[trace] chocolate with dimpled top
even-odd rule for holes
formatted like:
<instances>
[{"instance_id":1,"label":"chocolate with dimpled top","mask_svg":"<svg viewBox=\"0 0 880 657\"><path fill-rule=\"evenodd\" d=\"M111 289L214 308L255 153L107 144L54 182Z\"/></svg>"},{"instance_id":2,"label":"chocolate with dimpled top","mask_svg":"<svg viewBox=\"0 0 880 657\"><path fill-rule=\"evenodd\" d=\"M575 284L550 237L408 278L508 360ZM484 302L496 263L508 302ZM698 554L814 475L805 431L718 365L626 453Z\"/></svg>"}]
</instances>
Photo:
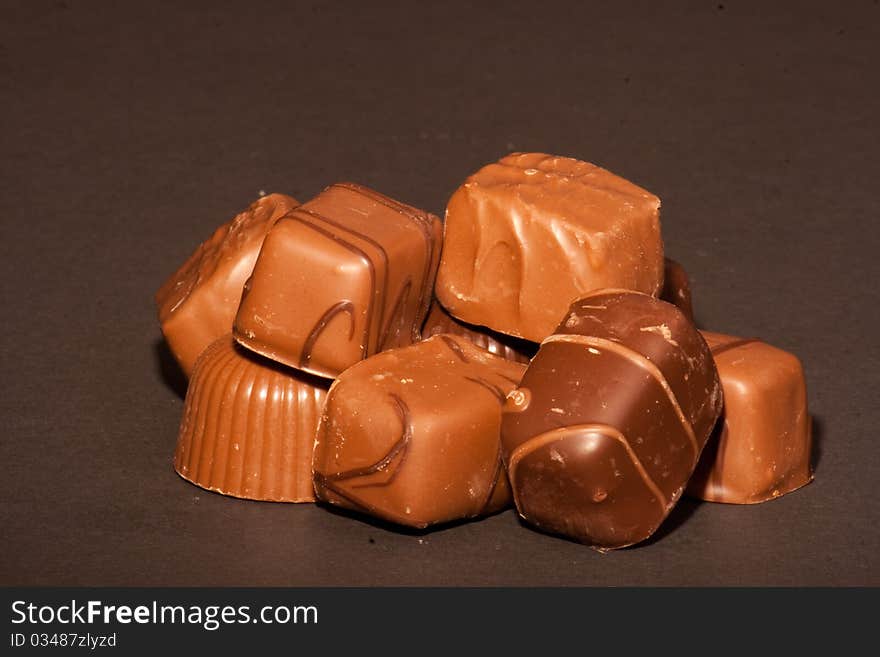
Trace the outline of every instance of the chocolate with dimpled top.
<instances>
[{"instance_id":1,"label":"chocolate with dimpled top","mask_svg":"<svg viewBox=\"0 0 880 657\"><path fill-rule=\"evenodd\" d=\"M435 292L442 305L457 319L538 343L552 333L561 316L573 300L596 289L618 287L658 295L663 281L663 251L659 216L660 200L654 195L623 178L588 162L540 153L513 153L476 171L455 192L447 203L443 250Z\"/></svg>"},{"instance_id":2,"label":"chocolate with dimpled top","mask_svg":"<svg viewBox=\"0 0 880 657\"><path fill-rule=\"evenodd\" d=\"M602 550L624 547L642 541L653 534L680 497L722 407L722 393L714 363L705 341L677 307L644 294L623 290L599 290L574 302L554 334L545 340L529 366L519 387L508 395L502 423L502 445L517 508L524 519L549 532L562 534Z\"/></svg>"}]
</instances>

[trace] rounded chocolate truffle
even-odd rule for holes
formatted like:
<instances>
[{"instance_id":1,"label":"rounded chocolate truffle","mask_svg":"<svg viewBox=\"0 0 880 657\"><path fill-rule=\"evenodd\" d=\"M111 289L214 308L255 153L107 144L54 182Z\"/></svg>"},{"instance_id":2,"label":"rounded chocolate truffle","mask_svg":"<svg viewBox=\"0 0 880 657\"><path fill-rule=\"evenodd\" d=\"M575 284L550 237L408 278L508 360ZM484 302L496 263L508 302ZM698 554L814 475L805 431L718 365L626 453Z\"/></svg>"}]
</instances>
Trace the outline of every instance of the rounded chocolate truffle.
<instances>
[{"instance_id":1,"label":"rounded chocolate truffle","mask_svg":"<svg viewBox=\"0 0 880 657\"><path fill-rule=\"evenodd\" d=\"M548 531L562 534L601 549L619 548L647 539L658 527L682 494L720 411L723 395L707 344L679 309L645 294L621 290L601 290L575 301L554 334L545 340L529 366L519 387L508 395L502 423L502 445L517 508L526 520Z\"/></svg>"},{"instance_id":2,"label":"rounded chocolate truffle","mask_svg":"<svg viewBox=\"0 0 880 657\"><path fill-rule=\"evenodd\" d=\"M311 463L317 429L329 382L276 364L239 347L229 333L210 345L196 362L188 391L173 465L181 477L203 488L235 497L284 502L314 502Z\"/></svg>"}]
</instances>

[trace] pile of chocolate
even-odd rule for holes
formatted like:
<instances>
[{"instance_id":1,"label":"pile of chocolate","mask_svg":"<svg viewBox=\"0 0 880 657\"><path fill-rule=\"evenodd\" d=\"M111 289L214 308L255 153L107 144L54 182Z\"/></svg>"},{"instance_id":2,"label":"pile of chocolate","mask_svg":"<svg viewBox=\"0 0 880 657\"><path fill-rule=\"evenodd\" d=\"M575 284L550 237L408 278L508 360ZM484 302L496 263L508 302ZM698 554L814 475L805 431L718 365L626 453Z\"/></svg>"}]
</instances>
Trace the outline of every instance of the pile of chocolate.
<instances>
[{"instance_id":1,"label":"pile of chocolate","mask_svg":"<svg viewBox=\"0 0 880 657\"><path fill-rule=\"evenodd\" d=\"M497 512L513 503L527 522L603 550L631 545L651 537L683 493L715 502L758 503L792 491L810 482L810 426L802 367L796 357L759 340L698 331L693 322L688 278L681 266L663 257L658 197L597 166L569 158L529 153L509 155L471 175L448 201L446 221L354 183L333 184L305 204L280 194L266 195L213 234L155 295L166 342L190 379L174 462L180 476L205 489L243 498L289 502L321 501L415 528Z\"/></svg>"}]
</instances>

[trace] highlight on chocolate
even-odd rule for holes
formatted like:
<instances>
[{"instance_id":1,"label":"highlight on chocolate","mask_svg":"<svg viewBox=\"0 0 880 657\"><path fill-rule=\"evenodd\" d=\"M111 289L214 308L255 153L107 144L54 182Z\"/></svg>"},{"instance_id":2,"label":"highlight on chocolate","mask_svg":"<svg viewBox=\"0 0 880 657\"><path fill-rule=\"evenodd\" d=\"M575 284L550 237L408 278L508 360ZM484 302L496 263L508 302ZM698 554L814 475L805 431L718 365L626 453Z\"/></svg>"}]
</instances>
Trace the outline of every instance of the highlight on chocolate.
<instances>
[{"instance_id":1,"label":"highlight on chocolate","mask_svg":"<svg viewBox=\"0 0 880 657\"><path fill-rule=\"evenodd\" d=\"M449 197L443 222L434 214L353 182L334 183L303 204L281 193L260 198L202 243L155 294L162 333L189 381L173 464L181 478L206 490L247 500L320 503L397 528L422 529L480 518L514 506L526 525L606 551L637 545L656 535L683 494L713 503L754 504L777 499L810 483L812 438L803 367L796 356L760 340L697 330L694 313L694 287L684 266L664 253L659 197L619 175L583 160L543 153L511 153L469 175Z\"/></svg>"}]
</instances>

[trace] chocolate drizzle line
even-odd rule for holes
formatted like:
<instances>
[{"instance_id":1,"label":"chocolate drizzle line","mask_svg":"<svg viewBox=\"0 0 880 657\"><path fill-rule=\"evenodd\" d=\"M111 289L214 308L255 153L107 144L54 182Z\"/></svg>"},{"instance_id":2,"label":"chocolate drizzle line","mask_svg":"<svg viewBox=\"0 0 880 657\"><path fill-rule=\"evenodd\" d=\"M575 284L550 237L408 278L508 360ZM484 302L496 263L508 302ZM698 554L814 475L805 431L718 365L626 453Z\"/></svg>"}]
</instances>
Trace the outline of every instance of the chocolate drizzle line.
<instances>
[{"instance_id":1,"label":"chocolate drizzle line","mask_svg":"<svg viewBox=\"0 0 880 657\"><path fill-rule=\"evenodd\" d=\"M452 338L447 335L441 335L438 336L460 360L465 363L469 363L470 361L467 357L459 344Z\"/></svg>"},{"instance_id":2,"label":"chocolate drizzle line","mask_svg":"<svg viewBox=\"0 0 880 657\"><path fill-rule=\"evenodd\" d=\"M310 361L314 344L327 325L337 314L344 313L349 316L349 332L348 339L350 342L354 334L355 322L353 313L354 311L354 305L351 301L343 300L335 304L324 313L309 333L303 345L301 357L299 363L299 367L303 367Z\"/></svg>"},{"instance_id":3,"label":"chocolate drizzle line","mask_svg":"<svg viewBox=\"0 0 880 657\"><path fill-rule=\"evenodd\" d=\"M745 345L762 341L758 338L744 338L742 339L738 339L715 347L710 349L713 357L716 357L722 353L735 349Z\"/></svg>"},{"instance_id":4,"label":"chocolate drizzle line","mask_svg":"<svg viewBox=\"0 0 880 657\"><path fill-rule=\"evenodd\" d=\"M502 453L502 445L499 435L498 451L497 449L495 469L491 480L492 482L490 486L484 503L481 505L479 514L481 515L485 513L492 500L495 491L498 485L503 470Z\"/></svg>"},{"instance_id":5,"label":"chocolate drizzle line","mask_svg":"<svg viewBox=\"0 0 880 657\"><path fill-rule=\"evenodd\" d=\"M432 288L430 274L434 258L435 242L432 233L432 221L428 215L412 207L385 196L355 183L338 183L332 186L345 189L359 194L403 215L414 222L422 233L425 240L426 256L420 294L420 303L417 315L413 324L412 341L418 341L421 323L427 315L430 304Z\"/></svg>"},{"instance_id":6,"label":"chocolate drizzle line","mask_svg":"<svg viewBox=\"0 0 880 657\"><path fill-rule=\"evenodd\" d=\"M508 376L502 373L498 372L496 375L510 382L515 386L518 386L521 380L522 379L517 379L513 377Z\"/></svg>"},{"instance_id":7,"label":"chocolate drizzle line","mask_svg":"<svg viewBox=\"0 0 880 657\"><path fill-rule=\"evenodd\" d=\"M397 459L396 466L387 479L383 481L360 484L352 484L351 488L386 486L392 483L403 465L411 442L413 431L411 413L406 403L397 395L393 393L389 393L392 405L402 424L402 433L400 437L383 457L371 465L326 475L315 471L314 476L315 484L328 490L351 503L376 515L382 516L387 514L355 496L341 487L338 482L367 476L385 471Z\"/></svg>"},{"instance_id":8,"label":"chocolate drizzle line","mask_svg":"<svg viewBox=\"0 0 880 657\"><path fill-rule=\"evenodd\" d=\"M646 486L665 512L671 504L654 480L649 474L628 440L619 430L609 425L598 423L586 423L556 428L534 436L517 447L509 456L508 471L512 483L514 481L516 469L522 459L538 449L550 444L571 438L578 438L591 434L597 434L617 442L622 446Z\"/></svg>"},{"instance_id":9,"label":"chocolate drizzle line","mask_svg":"<svg viewBox=\"0 0 880 657\"><path fill-rule=\"evenodd\" d=\"M292 213L285 218L297 221L336 242L364 260L369 269L371 285L370 296L372 303L368 303L366 314L364 332L361 348L362 358L366 358L368 351L371 323L377 301L376 296L384 295L387 284L387 254L384 249L373 240L366 238L359 233L312 211L300 207L296 212ZM304 213L308 217L322 221L347 232L357 237L363 238L378 248L386 264L383 277L382 288L378 287L376 281L376 267L369 255L362 249L351 242L332 232L308 221L299 213ZM379 323L380 327L382 319L380 314ZM383 304L379 304L381 313Z\"/></svg>"},{"instance_id":10,"label":"chocolate drizzle line","mask_svg":"<svg viewBox=\"0 0 880 657\"><path fill-rule=\"evenodd\" d=\"M506 396L504 392L500 387L489 382L481 378L466 376L464 378L482 387L487 390L496 397L500 404L505 404Z\"/></svg>"},{"instance_id":11,"label":"chocolate drizzle line","mask_svg":"<svg viewBox=\"0 0 880 657\"><path fill-rule=\"evenodd\" d=\"M660 369L642 353L625 345L601 337L575 334L555 334L548 337L543 341L541 345L558 342L576 344L587 348L594 347L595 351L615 354L627 360L645 372L657 382L666 394L673 410L678 417L686 437L690 444L693 454L694 464L697 463L701 449L697 442L693 426L686 416L674 392Z\"/></svg>"},{"instance_id":12,"label":"chocolate drizzle line","mask_svg":"<svg viewBox=\"0 0 880 657\"><path fill-rule=\"evenodd\" d=\"M387 251L379 242L370 236L360 232L307 208L298 208L303 212L314 218L347 232L367 242L376 248L381 255L385 264L382 285L379 289L374 284L371 290L371 295L379 309L376 339L376 351L381 350L399 307L405 312L405 303L401 308L401 304L407 297L412 284L411 279L407 278L398 297L387 324L385 324L386 305L384 302L388 292L389 267L390 261ZM363 358L367 355L369 333L367 333L364 341ZM347 184L340 184L335 186L357 191L357 189ZM359 250L370 263L371 267L371 272L375 272L375 267L363 251ZM386 202L380 202L391 210L400 211ZM426 266L425 276L427 276L431 261L429 256ZM419 328L420 318L416 317L415 325L414 332ZM375 201L370 194L362 194ZM426 282L423 278L422 286L424 289ZM343 244L349 244L337 238ZM418 340L417 333L413 339ZM369 331L369 319L367 325Z\"/></svg>"}]
</instances>

